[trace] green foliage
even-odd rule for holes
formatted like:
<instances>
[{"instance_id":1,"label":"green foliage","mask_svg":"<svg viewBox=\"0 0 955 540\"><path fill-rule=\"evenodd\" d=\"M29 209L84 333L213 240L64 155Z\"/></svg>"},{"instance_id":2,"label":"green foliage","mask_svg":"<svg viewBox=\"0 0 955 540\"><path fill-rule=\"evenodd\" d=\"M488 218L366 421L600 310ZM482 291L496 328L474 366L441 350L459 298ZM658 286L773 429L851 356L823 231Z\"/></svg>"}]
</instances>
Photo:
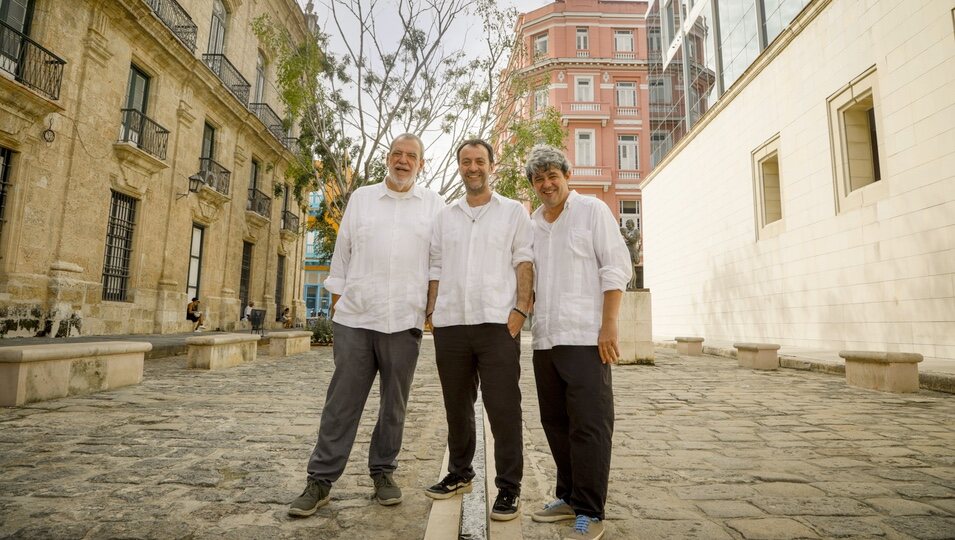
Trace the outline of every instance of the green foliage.
<instances>
[{"instance_id":1,"label":"green foliage","mask_svg":"<svg viewBox=\"0 0 955 540\"><path fill-rule=\"evenodd\" d=\"M333 324L331 320L327 318L319 318L310 326L310 330L312 333L312 343L326 345L333 343Z\"/></svg>"},{"instance_id":2,"label":"green foliage","mask_svg":"<svg viewBox=\"0 0 955 540\"><path fill-rule=\"evenodd\" d=\"M537 144L547 144L563 149L567 131L562 124L559 110L553 107L549 107L531 119L516 118L508 124L509 139L503 144L496 169L497 180L494 186L495 191L504 196L517 200L530 202L534 209L540 204L527 179L525 171L526 158L532 147Z\"/></svg>"}]
</instances>

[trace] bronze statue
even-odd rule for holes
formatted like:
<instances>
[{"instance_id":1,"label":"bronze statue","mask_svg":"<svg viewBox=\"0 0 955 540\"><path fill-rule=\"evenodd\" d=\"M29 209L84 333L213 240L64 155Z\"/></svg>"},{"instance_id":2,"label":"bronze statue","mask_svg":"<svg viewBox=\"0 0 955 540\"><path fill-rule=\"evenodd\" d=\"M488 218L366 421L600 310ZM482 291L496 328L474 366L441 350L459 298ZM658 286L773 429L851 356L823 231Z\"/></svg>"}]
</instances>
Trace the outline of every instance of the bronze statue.
<instances>
[{"instance_id":1,"label":"bronze statue","mask_svg":"<svg viewBox=\"0 0 955 540\"><path fill-rule=\"evenodd\" d=\"M642 248L642 238L639 229L636 228L633 219L627 219L625 227L620 227L620 232L630 253L631 262L633 266L633 275L627 287L628 291L637 290L637 273L636 269L640 260Z\"/></svg>"}]
</instances>

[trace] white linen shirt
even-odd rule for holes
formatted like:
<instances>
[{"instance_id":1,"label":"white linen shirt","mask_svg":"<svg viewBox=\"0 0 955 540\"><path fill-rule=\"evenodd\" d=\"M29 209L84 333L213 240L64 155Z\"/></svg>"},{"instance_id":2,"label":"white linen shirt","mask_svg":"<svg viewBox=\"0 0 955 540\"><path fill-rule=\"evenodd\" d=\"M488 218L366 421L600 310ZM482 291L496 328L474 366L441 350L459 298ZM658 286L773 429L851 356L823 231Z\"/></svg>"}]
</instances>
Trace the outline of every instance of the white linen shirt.
<instances>
[{"instance_id":1,"label":"white linen shirt","mask_svg":"<svg viewBox=\"0 0 955 540\"><path fill-rule=\"evenodd\" d=\"M493 193L489 202L481 208L471 209L464 198L442 210L434 222L430 254L430 279L439 281L438 292L431 323L436 327L490 323L506 323L511 310L516 304L516 268L520 263L533 261L532 241L533 237L532 227L527 211L520 203Z\"/></svg>"},{"instance_id":2,"label":"white linen shirt","mask_svg":"<svg viewBox=\"0 0 955 540\"><path fill-rule=\"evenodd\" d=\"M384 182L357 189L351 196L341 222L328 276L323 285L332 294L340 295L333 318L335 322L353 328L361 328L388 333L423 327L428 288L429 248L433 220L445 203L437 193L417 185L407 192L399 193L389 190Z\"/></svg>"},{"instance_id":3,"label":"white linen shirt","mask_svg":"<svg viewBox=\"0 0 955 540\"><path fill-rule=\"evenodd\" d=\"M534 259L536 278L534 316L532 326L532 349L545 350L561 345L596 346L602 320L603 292L610 290L625 291L632 274L632 265L629 253L610 210L605 203L595 198L581 196L575 191L571 191L557 220L553 223L547 223L543 215L543 207L538 208L531 217L534 227Z\"/></svg>"}]
</instances>

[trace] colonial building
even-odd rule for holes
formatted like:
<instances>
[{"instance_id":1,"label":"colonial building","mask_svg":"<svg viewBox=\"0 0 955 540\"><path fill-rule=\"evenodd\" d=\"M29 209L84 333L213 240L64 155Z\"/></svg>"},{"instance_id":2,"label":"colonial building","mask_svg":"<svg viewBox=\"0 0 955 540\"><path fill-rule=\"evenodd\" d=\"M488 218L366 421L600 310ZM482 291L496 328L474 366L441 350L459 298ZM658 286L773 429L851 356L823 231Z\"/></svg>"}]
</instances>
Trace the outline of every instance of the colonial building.
<instances>
[{"instance_id":1,"label":"colonial building","mask_svg":"<svg viewBox=\"0 0 955 540\"><path fill-rule=\"evenodd\" d=\"M274 84L274 52L258 43L250 24L264 13L300 41L309 35L308 21L294 0L1 0L0 5L0 164L0 331L4 336L145 333L164 333L190 330L184 307L193 296L201 298L209 329L234 329L248 300L267 310L267 321L273 321L285 305L303 319L301 262L304 248L298 206L285 187L284 171L300 151L286 124Z\"/></svg>"},{"instance_id":2,"label":"colonial building","mask_svg":"<svg viewBox=\"0 0 955 540\"><path fill-rule=\"evenodd\" d=\"M519 41L525 50L513 55L507 70L529 86L526 99L516 102L513 114L529 117L549 107L557 108L568 131L565 147L573 167L570 186L582 194L603 199L623 224L632 219L637 228L643 229L639 183L650 169L648 135L649 115L646 23L644 17L647 6L646 1L604 0L560 0L519 16L515 26Z\"/></svg>"},{"instance_id":3,"label":"colonial building","mask_svg":"<svg viewBox=\"0 0 955 540\"><path fill-rule=\"evenodd\" d=\"M646 22L662 40L661 54L652 59L652 81L677 90L650 100L665 116L651 126L656 167L642 182L645 220L646 284L652 289L654 333L661 338L695 334L713 341L766 341L794 347L902 351L955 360L955 91L955 54L951 1L900 2L891 0L651 1Z\"/></svg>"},{"instance_id":4,"label":"colonial building","mask_svg":"<svg viewBox=\"0 0 955 540\"><path fill-rule=\"evenodd\" d=\"M306 317L311 318L321 315L330 316L331 298L331 293L324 288L323 284L329 273L331 254L327 254L323 251L320 233L315 228L315 221L319 219L318 215L322 201L322 191L309 192L307 215L306 240L304 266L304 296Z\"/></svg>"}]
</instances>

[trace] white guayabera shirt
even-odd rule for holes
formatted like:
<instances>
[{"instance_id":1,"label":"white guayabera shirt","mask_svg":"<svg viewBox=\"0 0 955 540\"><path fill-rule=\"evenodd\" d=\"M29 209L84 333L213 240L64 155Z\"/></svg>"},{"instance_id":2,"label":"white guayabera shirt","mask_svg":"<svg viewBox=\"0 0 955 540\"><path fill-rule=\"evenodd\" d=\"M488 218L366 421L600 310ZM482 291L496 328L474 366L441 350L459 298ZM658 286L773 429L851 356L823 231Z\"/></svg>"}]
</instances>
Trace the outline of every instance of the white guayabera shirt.
<instances>
[{"instance_id":1,"label":"white guayabera shirt","mask_svg":"<svg viewBox=\"0 0 955 540\"><path fill-rule=\"evenodd\" d=\"M472 209L464 198L443 209L435 220L432 236L430 256L430 279L439 281L438 293L431 322L437 327L491 323L506 323L511 310L515 307L517 282L515 269L521 262L532 262L532 226L526 210L521 204L494 193L487 205Z\"/></svg>"},{"instance_id":2,"label":"white guayabera shirt","mask_svg":"<svg viewBox=\"0 0 955 540\"><path fill-rule=\"evenodd\" d=\"M428 286L429 250L433 220L445 203L437 193L417 185L407 192L400 193L387 189L386 184L382 183L360 188L352 194L341 222L329 274L324 283L326 290L341 296L336 305L333 320L342 325L388 333L423 327Z\"/></svg>"},{"instance_id":3,"label":"white guayabera shirt","mask_svg":"<svg viewBox=\"0 0 955 540\"><path fill-rule=\"evenodd\" d=\"M532 328L534 350L549 349L561 345L596 346L602 319L603 293L609 290L625 290L632 276L632 262L616 221L606 204L595 198L581 196L575 191L571 191L565 203L563 211L554 223L547 223L543 215L543 207L538 208L531 216L534 227L534 259L536 278L534 316Z\"/></svg>"}]
</instances>

